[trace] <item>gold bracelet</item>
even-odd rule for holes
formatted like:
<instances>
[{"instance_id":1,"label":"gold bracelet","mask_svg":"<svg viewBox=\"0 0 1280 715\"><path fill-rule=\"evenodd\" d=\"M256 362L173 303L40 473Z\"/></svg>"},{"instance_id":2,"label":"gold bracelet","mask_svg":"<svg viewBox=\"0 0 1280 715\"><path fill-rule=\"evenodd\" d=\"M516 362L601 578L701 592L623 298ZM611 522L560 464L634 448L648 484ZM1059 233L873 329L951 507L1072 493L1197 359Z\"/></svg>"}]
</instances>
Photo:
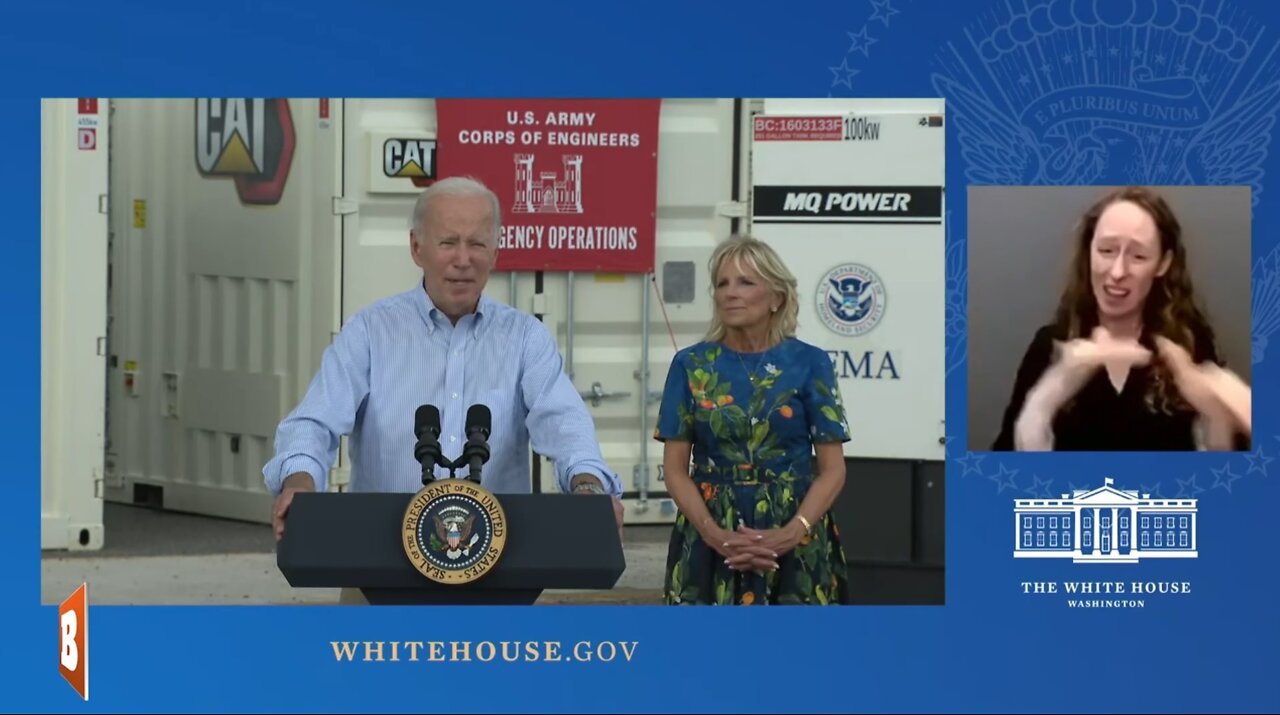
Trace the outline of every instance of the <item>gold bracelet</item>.
<instances>
[{"instance_id":1,"label":"gold bracelet","mask_svg":"<svg viewBox=\"0 0 1280 715\"><path fill-rule=\"evenodd\" d=\"M803 524L805 528L805 533L808 534L812 532L812 526L810 522L801 513L797 513L796 518Z\"/></svg>"}]
</instances>

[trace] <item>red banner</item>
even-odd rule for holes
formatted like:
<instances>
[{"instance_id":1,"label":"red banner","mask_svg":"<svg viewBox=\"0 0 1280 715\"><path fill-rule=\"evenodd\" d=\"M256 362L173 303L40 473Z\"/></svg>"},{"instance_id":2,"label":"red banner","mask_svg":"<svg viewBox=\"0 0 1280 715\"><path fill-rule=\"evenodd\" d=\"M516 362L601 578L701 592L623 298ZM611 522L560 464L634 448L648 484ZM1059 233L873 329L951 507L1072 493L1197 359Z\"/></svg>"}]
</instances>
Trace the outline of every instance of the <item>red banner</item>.
<instances>
[{"instance_id":1,"label":"red banner","mask_svg":"<svg viewBox=\"0 0 1280 715\"><path fill-rule=\"evenodd\" d=\"M484 182L500 197L503 215L496 271L591 271L640 273L652 271L655 262L659 100L443 100L438 100L438 177L468 175Z\"/></svg>"}]
</instances>

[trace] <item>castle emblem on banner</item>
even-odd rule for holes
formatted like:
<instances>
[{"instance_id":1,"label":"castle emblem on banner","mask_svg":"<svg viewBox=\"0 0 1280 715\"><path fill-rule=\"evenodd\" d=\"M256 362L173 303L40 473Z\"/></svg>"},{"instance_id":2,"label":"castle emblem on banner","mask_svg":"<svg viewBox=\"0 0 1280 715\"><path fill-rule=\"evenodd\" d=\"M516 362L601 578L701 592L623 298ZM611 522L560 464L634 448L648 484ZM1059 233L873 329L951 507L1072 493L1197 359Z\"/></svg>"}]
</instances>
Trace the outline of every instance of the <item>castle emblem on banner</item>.
<instances>
[{"instance_id":1,"label":"castle emblem on banner","mask_svg":"<svg viewBox=\"0 0 1280 715\"><path fill-rule=\"evenodd\" d=\"M554 171L542 171L535 175L534 166L536 157L532 154L514 154L515 170L515 195L512 211L518 214L584 214L582 199L582 177L583 155L562 155L563 172L559 175Z\"/></svg>"}]
</instances>

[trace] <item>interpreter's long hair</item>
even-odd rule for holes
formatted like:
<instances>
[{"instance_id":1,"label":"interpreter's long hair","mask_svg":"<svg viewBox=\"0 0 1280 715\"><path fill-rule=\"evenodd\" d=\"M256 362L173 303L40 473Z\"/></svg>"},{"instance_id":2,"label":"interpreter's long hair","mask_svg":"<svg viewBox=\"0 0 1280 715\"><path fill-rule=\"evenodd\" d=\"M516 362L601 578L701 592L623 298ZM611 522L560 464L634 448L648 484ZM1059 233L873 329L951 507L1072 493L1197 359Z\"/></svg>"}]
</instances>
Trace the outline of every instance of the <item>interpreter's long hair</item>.
<instances>
[{"instance_id":1,"label":"interpreter's long hair","mask_svg":"<svg viewBox=\"0 0 1280 715\"><path fill-rule=\"evenodd\" d=\"M1169 267L1162 276L1156 276L1143 308L1143 336L1161 335L1182 346L1195 360L1198 355L1216 354L1213 330L1200 309L1187 265L1187 259L1181 224L1164 198L1147 187L1125 187L1106 194L1091 206L1082 218L1074 237L1074 252L1066 288L1061 297L1055 316L1056 332L1067 340L1090 336L1099 323L1099 308L1091 284L1091 244L1100 216L1113 204L1126 201L1136 204L1153 218L1160 239L1161 261L1166 254L1170 257ZM1149 409L1166 413L1189 408L1173 388L1171 375L1158 359L1153 361L1153 381L1145 397Z\"/></svg>"},{"instance_id":2,"label":"interpreter's long hair","mask_svg":"<svg viewBox=\"0 0 1280 715\"><path fill-rule=\"evenodd\" d=\"M797 280L772 247L762 241L748 236L734 235L722 242L713 253L709 262L710 290L713 295L721 267L728 261L740 261L743 267L755 270L779 299L779 310L770 314L768 335L769 345L775 345L787 338L795 335L798 324L799 301L797 287ZM716 307L707 336L708 341L719 341L725 337L727 330Z\"/></svg>"}]
</instances>

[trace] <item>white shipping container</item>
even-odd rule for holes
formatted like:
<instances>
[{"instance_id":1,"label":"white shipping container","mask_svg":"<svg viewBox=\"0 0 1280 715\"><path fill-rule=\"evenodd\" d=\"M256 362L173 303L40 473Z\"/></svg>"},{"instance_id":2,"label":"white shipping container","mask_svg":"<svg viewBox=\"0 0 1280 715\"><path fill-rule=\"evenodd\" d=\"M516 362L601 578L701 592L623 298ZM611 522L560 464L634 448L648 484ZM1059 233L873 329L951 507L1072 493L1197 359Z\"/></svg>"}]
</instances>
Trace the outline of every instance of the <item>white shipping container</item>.
<instances>
[{"instance_id":1,"label":"white shipping container","mask_svg":"<svg viewBox=\"0 0 1280 715\"><path fill-rule=\"evenodd\" d=\"M752 187L784 187L793 200L803 196L811 202L806 209L783 210L785 217L753 215L753 235L772 244L797 278L801 300L799 338L827 350L840 382L852 439L843 450L849 456L896 460L944 461L945 455L945 153L942 99L923 98L846 102L785 99L766 101L762 121L785 127L785 117L821 117L840 122L840 141L756 141L752 147ZM755 206L768 206L763 197Z\"/></svg>"},{"instance_id":2,"label":"white shipping container","mask_svg":"<svg viewBox=\"0 0 1280 715\"><path fill-rule=\"evenodd\" d=\"M276 157L288 167L288 180L277 204L245 205L233 177L202 175L210 148L197 140L198 113L210 111L207 103L190 100L115 100L111 186L113 231L109 392L108 499L162 504L168 509L260 521L269 521L269 501L259 471L271 453L276 422L297 400L319 364L319 356L336 328L338 217L333 214L333 197L339 195L338 144L312 122L295 123L292 156ZM263 113L255 127L265 125L265 110L277 108L300 114L302 105L242 101L238 109ZM227 104L217 111L238 111Z\"/></svg>"},{"instance_id":3,"label":"white shipping container","mask_svg":"<svg viewBox=\"0 0 1280 715\"><path fill-rule=\"evenodd\" d=\"M167 509L268 522L271 499L262 485L261 467L271 457L276 424L300 400L332 337L348 317L375 300L404 290L422 275L408 255L408 223L417 190L406 178L391 184L381 173L381 138L435 137L434 100L114 100L112 117L110 185L110 324L106 378L106 498L163 505ZM661 444L652 439L661 392L674 351L702 338L712 314L706 263L715 245L734 229L749 231L750 120L763 101L664 99L660 116L656 261L653 275L545 273L539 296L534 273L493 274L486 293L542 317L558 342L568 371L594 419L605 460L623 477L628 523L669 522L676 513L662 483ZM223 152L202 123L213 117L243 121L248 140ZM255 186L218 172L235 170L245 162L280 169L276 201L271 181ZM340 491L350 482L344 444L329 487ZM802 109L824 114L856 110L857 101L839 100ZM927 414L911 426L935 440L942 414ZM556 490L550 463L544 460L538 490ZM919 279L943 281L940 256ZM941 387L938 380L904 385L905 390ZM812 292L801 285L802 321ZM941 335L928 335L921 349L932 350ZM847 403L857 385L841 382ZM99 281L107 274L106 255L100 257Z\"/></svg>"},{"instance_id":4,"label":"white shipping container","mask_svg":"<svg viewBox=\"0 0 1280 715\"><path fill-rule=\"evenodd\" d=\"M103 490L104 402L108 229L107 203L108 175L106 100L47 99L42 102L41 391L41 549L100 549L103 544Z\"/></svg>"}]
</instances>

